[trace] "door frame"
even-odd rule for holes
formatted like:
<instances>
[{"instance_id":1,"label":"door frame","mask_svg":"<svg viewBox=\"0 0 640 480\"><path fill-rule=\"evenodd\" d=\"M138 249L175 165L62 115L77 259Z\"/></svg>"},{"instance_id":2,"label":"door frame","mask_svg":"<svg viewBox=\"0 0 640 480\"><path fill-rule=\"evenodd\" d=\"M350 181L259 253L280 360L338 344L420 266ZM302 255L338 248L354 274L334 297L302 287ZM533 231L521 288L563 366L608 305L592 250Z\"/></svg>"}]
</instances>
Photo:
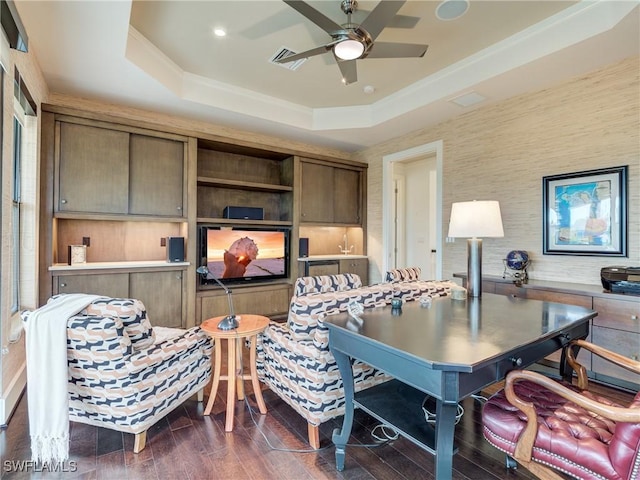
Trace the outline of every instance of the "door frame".
<instances>
[{"instance_id":1,"label":"door frame","mask_svg":"<svg viewBox=\"0 0 640 480\"><path fill-rule=\"evenodd\" d=\"M443 247L442 224L442 214L443 140L432 142L383 156L382 160L383 178L383 195L382 199L383 209L383 216L382 272L388 271L393 252L391 251L393 230L391 223L393 219L392 205L393 185L393 162L403 161L434 154L436 158L436 206L435 210L436 238L436 279L442 279L442 255Z\"/></svg>"}]
</instances>

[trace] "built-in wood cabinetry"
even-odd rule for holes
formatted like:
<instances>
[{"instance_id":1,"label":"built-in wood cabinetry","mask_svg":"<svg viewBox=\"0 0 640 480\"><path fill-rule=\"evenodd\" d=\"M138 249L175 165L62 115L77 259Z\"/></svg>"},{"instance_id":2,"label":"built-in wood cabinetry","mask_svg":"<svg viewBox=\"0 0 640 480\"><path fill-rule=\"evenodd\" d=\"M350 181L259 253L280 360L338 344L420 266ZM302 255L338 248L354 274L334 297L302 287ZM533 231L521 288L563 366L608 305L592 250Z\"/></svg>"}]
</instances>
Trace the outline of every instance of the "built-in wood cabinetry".
<instances>
[{"instance_id":1,"label":"built-in wood cabinetry","mask_svg":"<svg viewBox=\"0 0 640 480\"><path fill-rule=\"evenodd\" d=\"M640 297L606 292L599 286L546 281L529 280L526 284L516 285L509 280L496 276L483 276L483 293L493 293L531 299L583 306L597 311L598 315L591 321L589 341L625 356L636 360L640 359ZM578 357L581 363L590 370L590 376L600 381L628 388L640 389L640 379L637 375L615 365L585 351L581 351ZM458 278L466 279L466 274L454 274ZM550 359L559 361L559 353Z\"/></svg>"},{"instance_id":2,"label":"built-in wood cabinetry","mask_svg":"<svg viewBox=\"0 0 640 480\"><path fill-rule=\"evenodd\" d=\"M184 217L185 154L186 138L173 135L135 129L128 131L126 127L67 116L58 116L55 120L55 169L56 173L55 208L56 213L83 213L172 217Z\"/></svg>"},{"instance_id":3,"label":"built-in wood cabinetry","mask_svg":"<svg viewBox=\"0 0 640 480\"><path fill-rule=\"evenodd\" d=\"M128 122L107 121L89 116L71 114L66 110L43 106L41 150L40 303L56 293L88 293L114 297L137 298L144 302L153 326L187 327L187 282L183 281L190 264L166 262L166 251L160 240L168 236L187 236L188 229L187 208L188 136L144 128ZM68 266L67 246L88 242L86 264Z\"/></svg>"},{"instance_id":4,"label":"built-in wood cabinetry","mask_svg":"<svg viewBox=\"0 0 640 480\"><path fill-rule=\"evenodd\" d=\"M287 283L275 283L273 284L265 284L248 287L244 286L236 287L231 286L234 310L237 315L257 313L277 319L286 318L291 298L291 285ZM228 298L224 291L219 289L198 292L199 316L202 321L215 317L229 314Z\"/></svg>"},{"instance_id":5,"label":"built-in wood cabinetry","mask_svg":"<svg viewBox=\"0 0 640 480\"><path fill-rule=\"evenodd\" d=\"M314 228L339 227L345 231L330 240L336 251L343 236L365 255L365 233L366 164L342 159L336 160L314 153L318 158L306 158L306 152L228 139L169 125L161 126L151 122L44 104L42 108L40 191L42 213L40 217L40 278L39 301L43 305L52 294L82 292L115 297L134 297L144 301L153 325L190 327L209 317L227 314L227 296L219 287L200 287L196 270L202 261L197 238L200 224L226 227L271 227L289 230L289 278L233 286L236 312L262 314L277 318L287 315L293 282L299 275L297 262L299 231L303 223ZM164 241L168 236L185 238L185 262L167 262ZM263 216L257 219L225 218L224 207L253 207L262 209ZM67 246L87 243L87 264L80 266L68 266ZM338 267L355 271L366 279L366 268L351 261Z\"/></svg>"},{"instance_id":6,"label":"built-in wood cabinetry","mask_svg":"<svg viewBox=\"0 0 640 480\"><path fill-rule=\"evenodd\" d=\"M143 302L152 325L170 327L182 327L184 314L183 293L183 284L184 266L177 266L170 270L162 270L162 267L151 267L153 271L136 271L145 267L132 267L123 272L112 271L106 273L98 269L93 270L89 268L80 270L58 268L53 270L53 294L64 293L80 293L97 294L117 298L136 298Z\"/></svg>"},{"instance_id":7,"label":"built-in wood cabinetry","mask_svg":"<svg viewBox=\"0 0 640 480\"><path fill-rule=\"evenodd\" d=\"M334 256L322 256L320 257L310 257L299 260L299 270L301 275L310 276L331 275L349 273L357 274L360 278L363 285L368 285L368 258L364 257L350 256L346 257Z\"/></svg>"},{"instance_id":8,"label":"built-in wood cabinetry","mask_svg":"<svg viewBox=\"0 0 640 480\"><path fill-rule=\"evenodd\" d=\"M362 167L347 165L337 165L322 161L303 158L301 162L301 198L300 219L302 223L360 225L364 223L364 201L366 189L366 171Z\"/></svg>"},{"instance_id":9,"label":"built-in wood cabinetry","mask_svg":"<svg viewBox=\"0 0 640 480\"><path fill-rule=\"evenodd\" d=\"M217 142L199 140L198 145L197 172L197 212L198 222L232 224L252 223L262 225L292 226L293 222L293 155L246 148ZM249 220L224 218L223 212L226 206L235 206L261 208L265 218L258 220Z\"/></svg>"}]
</instances>

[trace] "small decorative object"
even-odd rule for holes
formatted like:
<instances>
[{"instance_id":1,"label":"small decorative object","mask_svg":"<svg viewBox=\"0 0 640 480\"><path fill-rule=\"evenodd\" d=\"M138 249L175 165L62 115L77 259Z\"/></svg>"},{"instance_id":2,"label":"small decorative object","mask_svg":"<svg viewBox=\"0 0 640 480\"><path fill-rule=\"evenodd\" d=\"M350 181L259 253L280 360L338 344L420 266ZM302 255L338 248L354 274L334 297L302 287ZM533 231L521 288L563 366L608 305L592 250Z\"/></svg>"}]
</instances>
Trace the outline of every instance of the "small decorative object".
<instances>
[{"instance_id":1,"label":"small decorative object","mask_svg":"<svg viewBox=\"0 0 640 480\"><path fill-rule=\"evenodd\" d=\"M364 308L363 305L355 301L350 301L347 306L347 310L350 316L355 319L357 320L361 320L360 315L364 312Z\"/></svg>"},{"instance_id":2,"label":"small decorative object","mask_svg":"<svg viewBox=\"0 0 640 480\"><path fill-rule=\"evenodd\" d=\"M403 300L401 298L395 297L391 299L391 305L393 310L399 310L401 309L403 304Z\"/></svg>"},{"instance_id":3,"label":"small decorative object","mask_svg":"<svg viewBox=\"0 0 640 480\"><path fill-rule=\"evenodd\" d=\"M616 167L543 177L543 253L561 255L627 256L627 203L627 166Z\"/></svg>"},{"instance_id":4,"label":"small decorative object","mask_svg":"<svg viewBox=\"0 0 640 480\"><path fill-rule=\"evenodd\" d=\"M513 250L508 253L505 259L503 259L504 267L503 278L509 277L513 277L516 283L526 283L528 279L527 267L530 265L530 259L528 253L523 250Z\"/></svg>"},{"instance_id":5,"label":"small decorative object","mask_svg":"<svg viewBox=\"0 0 640 480\"><path fill-rule=\"evenodd\" d=\"M430 295L426 294L422 294L419 298L420 305L423 307L430 307L432 303L432 298Z\"/></svg>"},{"instance_id":6,"label":"small decorative object","mask_svg":"<svg viewBox=\"0 0 640 480\"><path fill-rule=\"evenodd\" d=\"M455 286L451 288L451 295L452 299L457 300L465 300L467 296L467 291L464 287Z\"/></svg>"},{"instance_id":7,"label":"small decorative object","mask_svg":"<svg viewBox=\"0 0 640 480\"><path fill-rule=\"evenodd\" d=\"M68 245L68 265L82 264L86 263L86 245Z\"/></svg>"}]
</instances>

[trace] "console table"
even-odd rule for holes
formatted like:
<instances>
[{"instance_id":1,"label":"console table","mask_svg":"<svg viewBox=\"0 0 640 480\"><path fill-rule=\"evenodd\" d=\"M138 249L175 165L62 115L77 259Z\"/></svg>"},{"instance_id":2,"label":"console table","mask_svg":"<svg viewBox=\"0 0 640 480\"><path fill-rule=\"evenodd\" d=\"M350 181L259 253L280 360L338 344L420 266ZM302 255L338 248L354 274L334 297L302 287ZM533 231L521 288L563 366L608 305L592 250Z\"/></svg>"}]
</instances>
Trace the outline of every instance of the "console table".
<instances>
[{"instance_id":1,"label":"console table","mask_svg":"<svg viewBox=\"0 0 640 480\"><path fill-rule=\"evenodd\" d=\"M581 284L566 282L538 280L529 279L527 283L517 284L512 279L494 275L482 275L482 293L493 293L513 297L533 299L584 306L598 312L598 316L592 320L589 340L593 343L635 360L640 360L640 296L607 292L599 285ZM583 350L579 355L579 362L588 369L588 376L597 381L628 390L637 392L640 388L640 378L635 374L593 355ZM553 365L560 360L557 354L544 361ZM466 281L466 273L455 273L453 276Z\"/></svg>"},{"instance_id":2,"label":"console table","mask_svg":"<svg viewBox=\"0 0 640 480\"><path fill-rule=\"evenodd\" d=\"M584 307L487 294L481 297L455 301L450 297L434 298L430 307L422 307L419 302L407 302L400 313L389 306L366 309L358 321L345 313L329 316L323 321L329 330L329 345L342 375L345 395L345 414L342 429L334 430L333 441L336 446L336 468L340 471L344 469L345 449L352 427L354 406L358 406L382 422L393 427L414 443L436 456L436 478L443 480L452 478L454 446L453 439L458 402L485 387L503 379L510 370L528 366L564 346L573 339L588 337L590 321L597 313ZM391 375L396 379L360 392L355 395L351 360L356 358ZM437 419L435 429L426 423L421 405L428 394L435 398ZM567 377L572 374L568 367L560 371Z\"/></svg>"}]
</instances>

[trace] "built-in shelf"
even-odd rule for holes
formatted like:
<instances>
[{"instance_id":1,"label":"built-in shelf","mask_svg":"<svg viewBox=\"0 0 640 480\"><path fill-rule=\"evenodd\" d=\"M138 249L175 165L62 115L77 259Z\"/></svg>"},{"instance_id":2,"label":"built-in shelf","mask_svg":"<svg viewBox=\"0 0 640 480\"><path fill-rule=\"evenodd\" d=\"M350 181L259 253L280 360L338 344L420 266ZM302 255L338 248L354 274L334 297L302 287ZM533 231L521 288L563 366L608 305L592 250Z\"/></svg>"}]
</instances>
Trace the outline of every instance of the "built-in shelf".
<instances>
[{"instance_id":1,"label":"built-in shelf","mask_svg":"<svg viewBox=\"0 0 640 480\"><path fill-rule=\"evenodd\" d=\"M235 225L254 225L277 226L281 226L290 227L294 224L290 221L280 221L266 220L232 219L212 217L197 217L197 223L208 224Z\"/></svg>"},{"instance_id":2,"label":"built-in shelf","mask_svg":"<svg viewBox=\"0 0 640 480\"><path fill-rule=\"evenodd\" d=\"M252 191L275 192L289 192L293 191L293 187L291 186L254 182L250 182L220 178L199 176L197 179L198 185L203 186L209 186L225 188L231 188Z\"/></svg>"},{"instance_id":3,"label":"built-in shelf","mask_svg":"<svg viewBox=\"0 0 640 480\"><path fill-rule=\"evenodd\" d=\"M55 264L49 267L49 271L55 272L68 271L102 270L111 269L126 269L128 270L138 268L154 268L166 270L170 268L183 269L189 266L190 262L145 261L124 261L122 262L90 262L70 265L66 264Z\"/></svg>"},{"instance_id":4,"label":"built-in shelf","mask_svg":"<svg viewBox=\"0 0 640 480\"><path fill-rule=\"evenodd\" d=\"M386 425L391 425L410 441L431 453L435 454L436 449L435 442L435 429L433 425L427 423L422 406L427 394L397 380L393 380L367 389L355 394L354 403L362 409ZM458 447L454 446L454 454Z\"/></svg>"},{"instance_id":5,"label":"built-in shelf","mask_svg":"<svg viewBox=\"0 0 640 480\"><path fill-rule=\"evenodd\" d=\"M54 218L59 219L102 221L113 221L128 222L132 221L141 222L155 222L178 223L183 223L187 222L186 217L176 217L154 216L129 214L89 213L63 212L54 212Z\"/></svg>"}]
</instances>

